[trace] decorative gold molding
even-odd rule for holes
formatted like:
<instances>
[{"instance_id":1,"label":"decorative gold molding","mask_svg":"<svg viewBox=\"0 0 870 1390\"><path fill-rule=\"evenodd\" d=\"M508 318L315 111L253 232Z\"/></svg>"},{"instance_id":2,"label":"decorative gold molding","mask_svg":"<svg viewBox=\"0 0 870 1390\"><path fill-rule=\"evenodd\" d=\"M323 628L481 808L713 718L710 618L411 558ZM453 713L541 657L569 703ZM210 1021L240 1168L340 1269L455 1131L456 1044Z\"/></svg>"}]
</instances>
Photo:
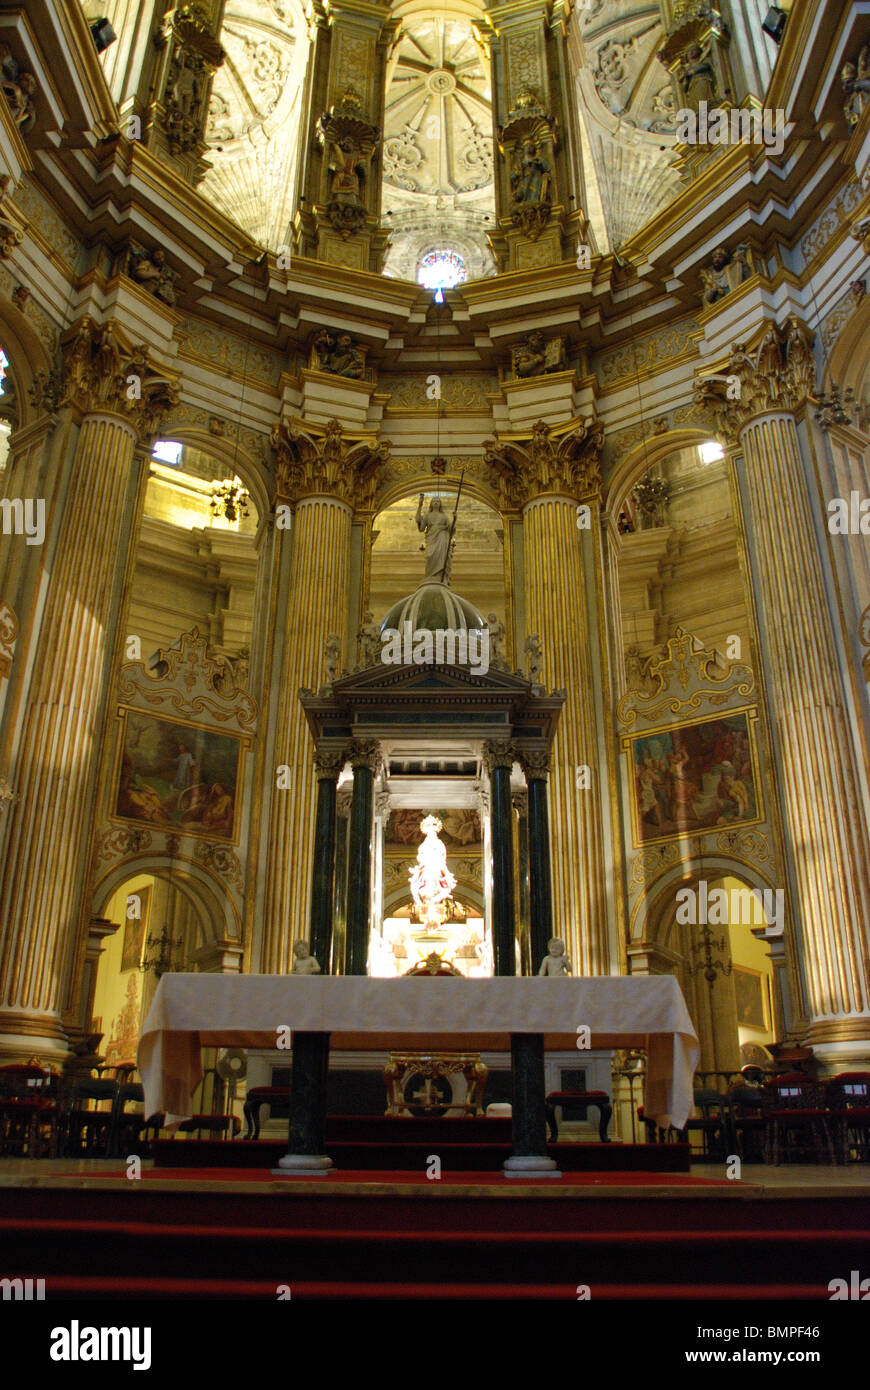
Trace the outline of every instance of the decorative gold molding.
<instances>
[{"instance_id":1,"label":"decorative gold molding","mask_svg":"<svg viewBox=\"0 0 870 1390\"><path fill-rule=\"evenodd\" d=\"M751 667L744 663L727 662L679 625L667 643L667 655L650 665L647 675L652 688L643 691L627 690L617 704L617 719L622 728L633 729L639 717L646 721L654 720L665 712L682 717L699 709L706 703L720 707L737 697L743 699L751 694L755 686L755 677Z\"/></svg>"}]
</instances>

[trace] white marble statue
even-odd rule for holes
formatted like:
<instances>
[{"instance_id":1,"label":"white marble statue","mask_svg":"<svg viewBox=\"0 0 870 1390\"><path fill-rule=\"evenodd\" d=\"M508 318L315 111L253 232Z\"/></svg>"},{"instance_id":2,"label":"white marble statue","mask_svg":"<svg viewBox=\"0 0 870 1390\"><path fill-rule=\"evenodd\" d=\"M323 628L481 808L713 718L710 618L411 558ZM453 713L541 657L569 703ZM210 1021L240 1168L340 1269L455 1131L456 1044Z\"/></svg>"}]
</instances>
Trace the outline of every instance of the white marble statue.
<instances>
[{"instance_id":1,"label":"white marble statue","mask_svg":"<svg viewBox=\"0 0 870 1390\"><path fill-rule=\"evenodd\" d=\"M431 500L428 511L424 517L423 510L424 494L420 494L415 521L418 529L424 533L426 558L425 567L425 578L433 582L449 583L450 571L450 553L452 521L445 513L441 499L437 497Z\"/></svg>"},{"instance_id":2,"label":"white marble statue","mask_svg":"<svg viewBox=\"0 0 870 1390\"><path fill-rule=\"evenodd\" d=\"M294 958L291 973L303 975L312 975L321 973L321 968L316 958L311 955L308 943L301 939L295 942L292 949Z\"/></svg>"},{"instance_id":3,"label":"white marble statue","mask_svg":"<svg viewBox=\"0 0 870 1390\"><path fill-rule=\"evenodd\" d=\"M548 941L548 953L542 961L538 973L540 977L559 977L570 976L572 972L570 959L567 955L564 941L560 938L553 937Z\"/></svg>"}]
</instances>

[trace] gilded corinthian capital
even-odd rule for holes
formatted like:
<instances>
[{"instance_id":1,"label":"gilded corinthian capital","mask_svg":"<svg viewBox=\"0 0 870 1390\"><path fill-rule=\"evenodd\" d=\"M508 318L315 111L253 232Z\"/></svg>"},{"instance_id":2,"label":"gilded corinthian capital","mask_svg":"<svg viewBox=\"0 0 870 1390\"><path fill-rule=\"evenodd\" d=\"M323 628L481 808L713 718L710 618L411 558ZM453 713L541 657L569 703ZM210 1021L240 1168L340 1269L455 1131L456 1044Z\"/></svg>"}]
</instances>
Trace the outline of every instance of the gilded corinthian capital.
<instances>
[{"instance_id":1,"label":"gilded corinthian capital","mask_svg":"<svg viewBox=\"0 0 870 1390\"><path fill-rule=\"evenodd\" d=\"M521 508L541 494L554 493L579 499L597 497L601 484L600 453L603 443L603 425L591 417L572 421L569 425L552 430L545 422L535 423L531 436L510 436L484 441L484 461L496 470L499 478L500 504L504 510Z\"/></svg>"},{"instance_id":2,"label":"gilded corinthian capital","mask_svg":"<svg viewBox=\"0 0 870 1390\"><path fill-rule=\"evenodd\" d=\"M795 316L790 316L783 327L768 323L757 347L749 353L742 344L736 344L731 350L726 371L715 376L695 379L694 388L695 400L712 414L717 432L736 441L741 430L754 416L775 411L796 411L815 390L815 368L811 334Z\"/></svg>"},{"instance_id":3,"label":"gilded corinthian capital","mask_svg":"<svg viewBox=\"0 0 870 1390\"><path fill-rule=\"evenodd\" d=\"M163 413L177 404L179 397L175 380L160 372L150 361L149 350L145 345L131 345L112 322L98 326L87 316L69 331L62 342L62 367L35 376L30 398L36 406L53 411L71 405L80 416L105 413L122 416L143 440L157 432Z\"/></svg>"},{"instance_id":4,"label":"gilded corinthian capital","mask_svg":"<svg viewBox=\"0 0 870 1390\"><path fill-rule=\"evenodd\" d=\"M389 456L390 444L366 439L345 438L341 424L333 419L323 428L291 419L274 426L270 442L276 455L276 496L294 503L306 496L331 495L345 502L355 510L367 510L372 506L379 475Z\"/></svg>"}]
</instances>

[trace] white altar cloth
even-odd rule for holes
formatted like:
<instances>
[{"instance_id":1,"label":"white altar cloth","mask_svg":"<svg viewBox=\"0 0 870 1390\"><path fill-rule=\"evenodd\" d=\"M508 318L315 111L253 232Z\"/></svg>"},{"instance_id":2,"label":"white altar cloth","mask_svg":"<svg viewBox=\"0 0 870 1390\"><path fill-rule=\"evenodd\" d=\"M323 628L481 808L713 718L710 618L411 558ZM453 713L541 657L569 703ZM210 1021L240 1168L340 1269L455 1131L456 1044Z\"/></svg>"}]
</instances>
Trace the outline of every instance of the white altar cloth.
<instances>
[{"instance_id":1,"label":"white altar cloth","mask_svg":"<svg viewBox=\"0 0 870 1390\"><path fill-rule=\"evenodd\" d=\"M507 1051L510 1033L542 1033L549 1049L577 1048L578 1028L590 1029L590 1048L646 1047L645 1114L661 1126L683 1127L692 1107L693 1074L701 1052L678 982L671 976L548 978L505 977L482 979L426 976L392 979L351 976L231 975L170 973L162 976L140 1035L138 1065L144 1088L146 1115L163 1112L168 1126L192 1115L191 1095L202 1077L200 1047L214 1045L276 1049L280 1030L330 1033L334 1043L350 1037L354 1046L382 1050L396 1044L424 1047L431 1042L446 1047L450 1038L474 1039L478 1047Z\"/></svg>"}]
</instances>

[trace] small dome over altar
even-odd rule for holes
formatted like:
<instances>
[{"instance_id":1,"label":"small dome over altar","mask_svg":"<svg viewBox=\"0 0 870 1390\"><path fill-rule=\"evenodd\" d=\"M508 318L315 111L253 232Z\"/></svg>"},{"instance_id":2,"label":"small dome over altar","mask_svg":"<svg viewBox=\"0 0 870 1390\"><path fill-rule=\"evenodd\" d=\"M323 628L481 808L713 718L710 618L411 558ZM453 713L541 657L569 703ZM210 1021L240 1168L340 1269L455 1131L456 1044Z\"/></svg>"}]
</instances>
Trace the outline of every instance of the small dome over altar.
<instances>
[{"instance_id":1,"label":"small dome over altar","mask_svg":"<svg viewBox=\"0 0 870 1390\"><path fill-rule=\"evenodd\" d=\"M399 601L390 608L381 624L381 633L390 630L403 631L403 623L410 622L412 631L477 630L487 630L487 622L471 603L454 592L446 585L436 582L425 582L415 592Z\"/></svg>"}]
</instances>

